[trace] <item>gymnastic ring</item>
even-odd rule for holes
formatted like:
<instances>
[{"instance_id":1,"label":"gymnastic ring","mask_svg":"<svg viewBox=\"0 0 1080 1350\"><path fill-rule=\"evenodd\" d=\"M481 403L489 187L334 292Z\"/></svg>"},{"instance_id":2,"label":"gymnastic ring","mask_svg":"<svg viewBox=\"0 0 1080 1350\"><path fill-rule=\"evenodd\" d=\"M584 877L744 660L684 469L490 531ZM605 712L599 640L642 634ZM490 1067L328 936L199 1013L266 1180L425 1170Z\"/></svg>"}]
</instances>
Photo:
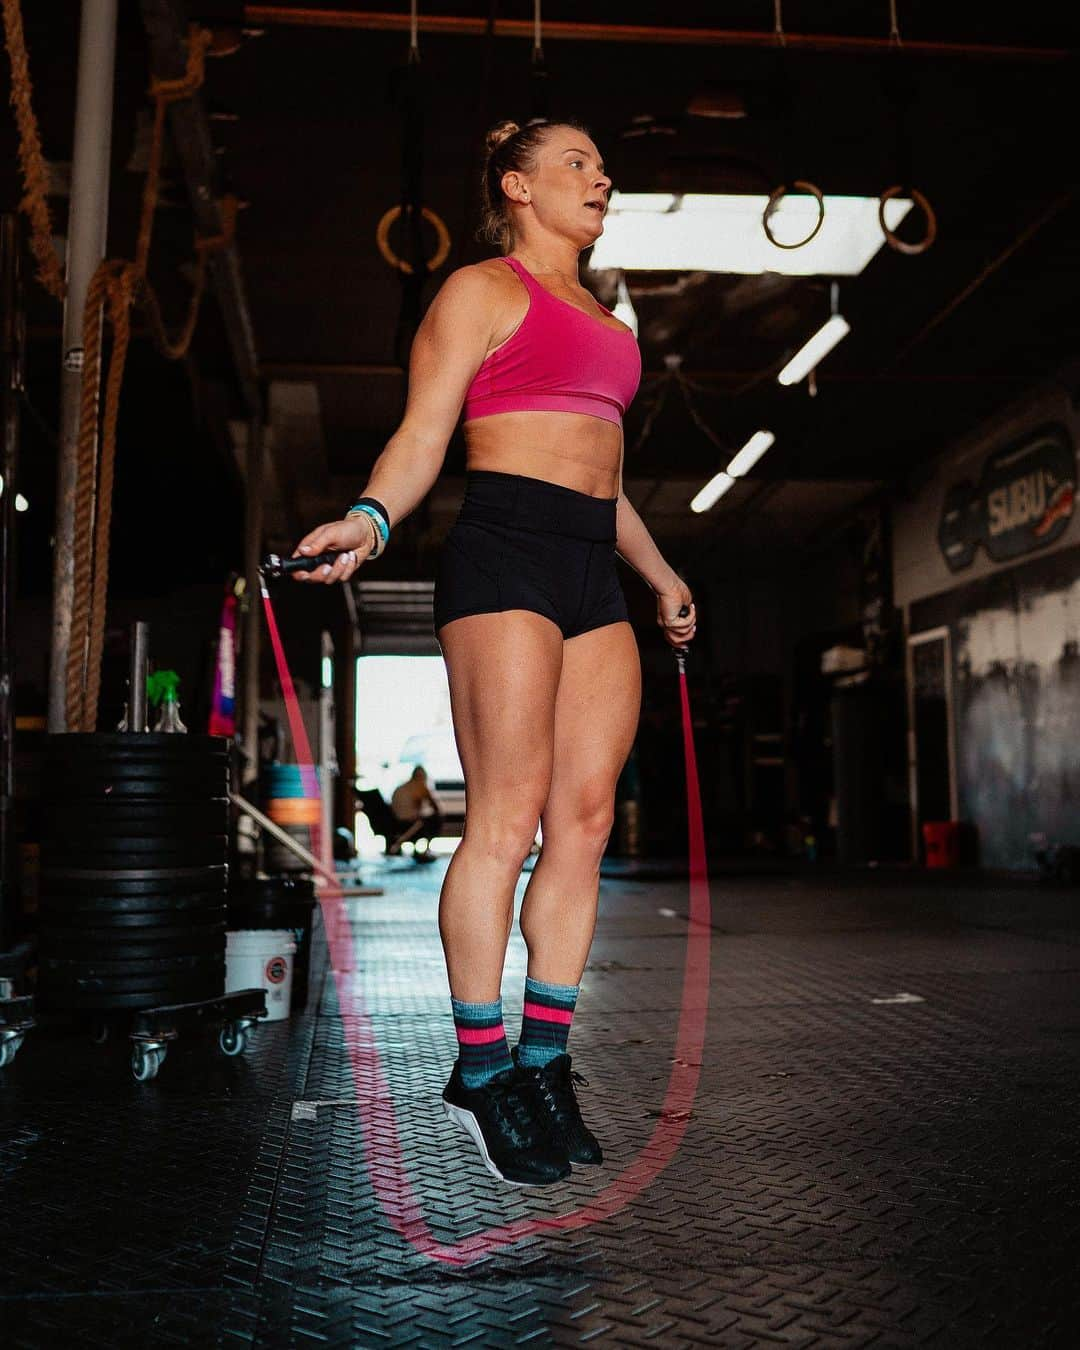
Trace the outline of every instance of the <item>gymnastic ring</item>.
<instances>
[{"instance_id":1,"label":"gymnastic ring","mask_svg":"<svg viewBox=\"0 0 1080 1350\"><path fill-rule=\"evenodd\" d=\"M923 212L926 220L926 231L923 239L914 243L908 243L898 238L886 225L884 213L886 201L898 196L904 191L900 185L894 185L885 190L881 195L879 202L879 221L887 243L895 250L907 255L917 255L926 251L934 242L937 232L936 216L927 198L918 189L910 189L908 194L912 200Z\"/></svg>"},{"instance_id":2,"label":"gymnastic ring","mask_svg":"<svg viewBox=\"0 0 1080 1350\"><path fill-rule=\"evenodd\" d=\"M413 265L397 256L389 245L389 230L402 213L402 205L394 205L386 211L379 221L376 232L377 246L385 261L393 268L406 275L412 275L414 271ZM426 264L427 273L431 273L441 267L449 255L451 242L449 233L443 221L434 211L425 206L421 210L421 216L436 230L437 244L435 254Z\"/></svg>"},{"instance_id":3,"label":"gymnastic ring","mask_svg":"<svg viewBox=\"0 0 1080 1350\"><path fill-rule=\"evenodd\" d=\"M825 218L825 207L823 193L816 185L804 180L794 180L792 187L815 198L818 206L818 219L810 233L803 240L793 243L784 243L775 238L770 228L769 222L771 216L788 192L787 184L774 189L770 196L762 216L762 225L768 239L776 247L791 250L801 248L810 242L820 230Z\"/></svg>"}]
</instances>

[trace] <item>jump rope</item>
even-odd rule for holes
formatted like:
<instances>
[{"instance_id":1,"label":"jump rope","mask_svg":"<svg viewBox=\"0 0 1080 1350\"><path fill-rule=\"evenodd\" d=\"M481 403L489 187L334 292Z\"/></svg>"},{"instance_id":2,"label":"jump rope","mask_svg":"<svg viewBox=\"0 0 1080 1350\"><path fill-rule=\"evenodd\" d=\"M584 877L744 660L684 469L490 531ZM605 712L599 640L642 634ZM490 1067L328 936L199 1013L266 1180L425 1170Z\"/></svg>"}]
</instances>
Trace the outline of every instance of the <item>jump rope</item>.
<instances>
[{"instance_id":1,"label":"jump rope","mask_svg":"<svg viewBox=\"0 0 1080 1350\"><path fill-rule=\"evenodd\" d=\"M671 1164L688 1127L699 1081L705 1040L710 978L711 902L707 876L702 809L686 674L686 648L676 649L686 777L689 866L688 934L679 1014L670 1076L656 1126L636 1156L614 1179L582 1206L563 1214L525 1218L479 1231L451 1243L441 1242L431 1231L411 1179L398 1131L395 1107L364 998L351 929L340 884L327 879L318 894L364 1142L365 1161L372 1188L389 1225L423 1257L449 1266L466 1266L529 1237L549 1232L578 1230L619 1213ZM260 568L261 598L295 751L300 765L315 764L268 588L267 581L335 562L339 552L331 551L312 557L290 558L268 555ZM311 852L322 858L327 877L334 877L331 841L311 826ZM320 787L313 768L303 774L305 796L319 797Z\"/></svg>"}]
</instances>

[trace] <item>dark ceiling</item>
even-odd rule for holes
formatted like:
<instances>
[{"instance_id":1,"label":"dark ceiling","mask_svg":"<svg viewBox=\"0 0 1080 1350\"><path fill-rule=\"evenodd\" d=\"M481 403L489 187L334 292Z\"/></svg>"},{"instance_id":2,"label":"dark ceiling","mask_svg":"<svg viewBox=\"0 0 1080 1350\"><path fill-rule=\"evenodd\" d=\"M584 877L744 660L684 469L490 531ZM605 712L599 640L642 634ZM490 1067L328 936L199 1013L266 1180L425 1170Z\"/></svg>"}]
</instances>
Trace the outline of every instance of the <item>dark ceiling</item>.
<instances>
[{"instance_id":1,"label":"dark ceiling","mask_svg":"<svg viewBox=\"0 0 1080 1350\"><path fill-rule=\"evenodd\" d=\"M829 313L829 279L630 273L647 375L626 425L625 482L655 532L680 538L738 532L741 547L800 546L880 484L902 484L948 442L1080 347L1080 199L1076 194L1076 28L1071 6L897 1L904 48L888 48L888 0L784 3L789 43L781 53L771 41L772 4L687 1L676 7L600 0L545 4L544 78L537 78L528 38L484 24L532 20L532 3L420 2L421 19L473 19L474 33L420 32L420 74L424 96L424 199L447 223L453 243L449 264L428 283L426 302L448 271L490 252L474 241L478 144L487 125L502 117L578 115L590 126L619 188L764 192L787 176L813 179L827 193L874 195L909 171L938 213L938 242L922 257L882 250L860 277L841 281L840 304L854 331L820 368L817 395L777 386L775 373ZM408 49L404 0L366 11L325 0L313 11L190 0L190 17L244 31L235 53L210 63L203 98L218 153L222 184L244 200L237 241L288 511L273 518L283 533L341 508L394 428L405 390L394 356L403 289L374 246L376 222L401 197L402 113L395 96ZM24 5L45 153L58 166L70 156L77 4ZM148 58L138 3L122 0L111 251L130 250L140 178L135 150L144 116ZM220 318L208 306L190 368L190 415L228 456L227 426L243 418ZM179 311L192 232L181 178L174 170L159 217L155 272ZM758 426L770 426L778 438L755 472L704 519L690 516L688 498ZM424 531L443 524L459 490L464 457L458 436L422 521ZM40 294L31 313L45 405L59 314ZM643 435L674 355L692 382L693 417L683 391L672 387ZM602 33L597 25L701 29L697 41L678 34ZM693 115L693 101L743 105L739 120ZM11 127L2 141L5 196L17 195ZM645 114L667 131L643 138L625 134ZM614 276L586 273L606 303L613 303ZM894 90L913 93L900 135Z\"/></svg>"}]
</instances>

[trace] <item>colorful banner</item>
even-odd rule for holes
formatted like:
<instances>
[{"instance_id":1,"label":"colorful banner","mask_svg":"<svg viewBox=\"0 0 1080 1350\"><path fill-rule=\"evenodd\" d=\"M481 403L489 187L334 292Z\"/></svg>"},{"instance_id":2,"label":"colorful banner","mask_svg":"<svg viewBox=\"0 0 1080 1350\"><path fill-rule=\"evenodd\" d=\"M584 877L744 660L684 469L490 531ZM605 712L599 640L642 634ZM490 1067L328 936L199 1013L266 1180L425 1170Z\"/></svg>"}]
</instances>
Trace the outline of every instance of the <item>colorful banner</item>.
<instances>
[{"instance_id":1,"label":"colorful banner","mask_svg":"<svg viewBox=\"0 0 1080 1350\"><path fill-rule=\"evenodd\" d=\"M232 737L236 730L235 706L236 702L235 684L236 678L236 597L231 586L227 590L221 614L213 695L208 726L209 734Z\"/></svg>"}]
</instances>

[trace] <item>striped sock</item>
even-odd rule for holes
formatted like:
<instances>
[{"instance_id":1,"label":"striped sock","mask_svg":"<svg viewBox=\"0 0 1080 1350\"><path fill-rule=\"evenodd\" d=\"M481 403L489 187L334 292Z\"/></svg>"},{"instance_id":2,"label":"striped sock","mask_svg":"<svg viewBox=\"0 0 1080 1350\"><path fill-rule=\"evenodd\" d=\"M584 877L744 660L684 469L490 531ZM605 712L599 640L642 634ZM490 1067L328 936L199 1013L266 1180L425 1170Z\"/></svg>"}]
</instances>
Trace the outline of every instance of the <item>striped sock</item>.
<instances>
[{"instance_id":1,"label":"striped sock","mask_svg":"<svg viewBox=\"0 0 1080 1350\"><path fill-rule=\"evenodd\" d=\"M541 1067L565 1052L580 987L545 983L526 977L522 1026L517 1057L521 1066L530 1068Z\"/></svg>"},{"instance_id":2,"label":"striped sock","mask_svg":"<svg viewBox=\"0 0 1080 1350\"><path fill-rule=\"evenodd\" d=\"M501 999L486 1003L470 1003L451 998L452 1009L459 1048L459 1061L462 1082L466 1088L475 1088L483 1085L497 1074L513 1067L504 1029Z\"/></svg>"}]
</instances>

